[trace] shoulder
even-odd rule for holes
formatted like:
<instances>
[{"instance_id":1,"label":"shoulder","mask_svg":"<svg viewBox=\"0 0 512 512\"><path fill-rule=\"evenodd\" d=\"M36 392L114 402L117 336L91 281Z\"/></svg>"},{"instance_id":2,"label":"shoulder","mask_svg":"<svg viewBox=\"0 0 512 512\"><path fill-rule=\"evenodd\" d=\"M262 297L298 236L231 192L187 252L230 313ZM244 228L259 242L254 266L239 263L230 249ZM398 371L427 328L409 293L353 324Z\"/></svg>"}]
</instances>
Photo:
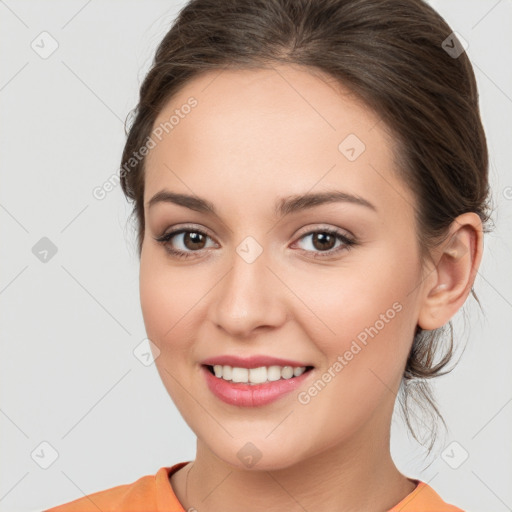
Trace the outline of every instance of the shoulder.
<instances>
[{"instance_id":1,"label":"shoulder","mask_svg":"<svg viewBox=\"0 0 512 512\"><path fill-rule=\"evenodd\" d=\"M170 484L169 476L189 462L181 462L171 467L162 467L153 475L146 475L131 483L114 487L83 496L75 500L47 509L42 512L96 512L100 511L105 512L146 512L150 510L156 512L184 512Z\"/></svg>"},{"instance_id":2,"label":"shoulder","mask_svg":"<svg viewBox=\"0 0 512 512\"><path fill-rule=\"evenodd\" d=\"M465 512L464 510L453 505L445 502L437 492L433 488L423 481L418 481L417 487L399 503L387 512Z\"/></svg>"}]
</instances>

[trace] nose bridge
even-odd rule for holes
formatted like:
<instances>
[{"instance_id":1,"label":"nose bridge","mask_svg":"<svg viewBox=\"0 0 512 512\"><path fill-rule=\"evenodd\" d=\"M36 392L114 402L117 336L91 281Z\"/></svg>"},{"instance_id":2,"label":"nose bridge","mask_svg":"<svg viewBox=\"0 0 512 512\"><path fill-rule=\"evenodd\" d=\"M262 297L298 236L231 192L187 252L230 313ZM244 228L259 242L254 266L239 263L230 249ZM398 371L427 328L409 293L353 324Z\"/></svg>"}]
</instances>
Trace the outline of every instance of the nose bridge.
<instances>
[{"instance_id":1,"label":"nose bridge","mask_svg":"<svg viewBox=\"0 0 512 512\"><path fill-rule=\"evenodd\" d=\"M252 236L248 236L235 248L235 252L232 257L232 267L220 284L212 307L213 313L211 320L234 336L245 336L250 335L251 331L261 326L276 326L284 319L285 306L278 281L266 265L271 265L268 251Z\"/></svg>"}]
</instances>

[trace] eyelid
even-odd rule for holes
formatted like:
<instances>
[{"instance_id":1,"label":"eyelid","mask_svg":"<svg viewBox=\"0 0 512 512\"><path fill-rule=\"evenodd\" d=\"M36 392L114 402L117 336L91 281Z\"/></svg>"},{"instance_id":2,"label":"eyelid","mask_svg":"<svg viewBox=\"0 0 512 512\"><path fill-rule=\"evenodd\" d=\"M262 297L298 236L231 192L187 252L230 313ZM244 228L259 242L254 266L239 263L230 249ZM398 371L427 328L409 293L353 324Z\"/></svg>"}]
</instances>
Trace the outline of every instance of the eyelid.
<instances>
[{"instance_id":1,"label":"eyelid","mask_svg":"<svg viewBox=\"0 0 512 512\"><path fill-rule=\"evenodd\" d=\"M346 229L337 227L327 224L321 224L317 225L304 228L304 229L299 231L296 237L301 238L306 235L318 232L324 230L328 232L334 232L347 238L354 239L356 238L351 232Z\"/></svg>"},{"instance_id":2,"label":"eyelid","mask_svg":"<svg viewBox=\"0 0 512 512\"><path fill-rule=\"evenodd\" d=\"M295 247L304 238L320 233L328 233L336 239L336 242L342 242L339 246L330 249L326 251L315 251L298 248L299 252L307 255L315 259L323 259L328 261L331 258L336 258L340 253L349 251L354 246L358 245L358 242L355 237L346 235L338 228L328 227L320 227L316 228L313 228L299 235L291 247Z\"/></svg>"},{"instance_id":3,"label":"eyelid","mask_svg":"<svg viewBox=\"0 0 512 512\"><path fill-rule=\"evenodd\" d=\"M181 225L173 226L171 230L166 230L162 235L156 238L161 238L167 235L172 233L173 237L183 232L198 232L203 233L213 240L215 240L215 238L208 229L203 226L192 224L185 224Z\"/></svg>"}]
</instances>

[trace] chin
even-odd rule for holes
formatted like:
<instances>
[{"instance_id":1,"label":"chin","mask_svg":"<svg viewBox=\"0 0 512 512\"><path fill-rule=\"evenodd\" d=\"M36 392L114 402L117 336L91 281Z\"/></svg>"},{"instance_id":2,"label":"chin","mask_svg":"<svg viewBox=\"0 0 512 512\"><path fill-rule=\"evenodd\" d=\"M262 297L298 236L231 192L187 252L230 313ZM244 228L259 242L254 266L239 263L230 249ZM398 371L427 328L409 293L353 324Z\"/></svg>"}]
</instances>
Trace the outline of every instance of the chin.
<instances>
[{"instance_id":1,"label":"chin","mask_svg":"<svg viewBox=\"0 0 512 512\"><path fill-rule=\"evenodd\" d=\"M263 439L260 443L258 440L241 442L236 440L220 449L217 445L213 453L227 465L234 467L238 470L251 471L274 471L288 468L304 459L307 455L299 453L297 449L292 446L285 450L281 447L280 451L273 443ZM276 438L277 444L282 444L282 442Z\"/></svg>"}]
</instances>

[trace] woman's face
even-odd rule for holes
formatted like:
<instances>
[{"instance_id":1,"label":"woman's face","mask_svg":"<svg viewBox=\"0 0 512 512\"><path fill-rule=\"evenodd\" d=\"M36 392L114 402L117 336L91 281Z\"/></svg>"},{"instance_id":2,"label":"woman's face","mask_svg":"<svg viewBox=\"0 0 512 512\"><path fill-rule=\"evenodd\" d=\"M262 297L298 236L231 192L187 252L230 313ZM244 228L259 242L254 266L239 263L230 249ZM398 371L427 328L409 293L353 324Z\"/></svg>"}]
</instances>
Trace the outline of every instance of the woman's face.
<instances>
[{"instance_id":1,"label":"woman's face","mask_svg":"<svg viewBox=\"0 0 512 512\"><path fill-rule=\"evenodd\" d=\"M146 161L145 192L145 228L140 267L140 296L147 336L155 345L156 364L164 385L202 446L230 465L250 467L248 455L263 469L281 469L327 450L350 446L356 450L371 439L383 443L421 307L422 270L415 232L415 200L409 188L397 177L392 142L382 122L345 90L299 67L279 66L271 70L227 70L203 74L192 81L164 107L154 126L152 147ZM246 357L263 355L312 366L289 391L266 403L261 392L246 386L235 404L237 384L225 382L227 401L214 394L206 382L218 378L204 371L204 360L224 355ZM164 200L147 203L161 191L191 196L188 206ZM320 195L338 193L337 200L293 200L304 195ZM163 243L154 239L183 228L187 230ZM208 202L215 212L202 211L191 199ZM183 260L168 250L182 251L190 257Z\"/></svg>"}]
</instances>

